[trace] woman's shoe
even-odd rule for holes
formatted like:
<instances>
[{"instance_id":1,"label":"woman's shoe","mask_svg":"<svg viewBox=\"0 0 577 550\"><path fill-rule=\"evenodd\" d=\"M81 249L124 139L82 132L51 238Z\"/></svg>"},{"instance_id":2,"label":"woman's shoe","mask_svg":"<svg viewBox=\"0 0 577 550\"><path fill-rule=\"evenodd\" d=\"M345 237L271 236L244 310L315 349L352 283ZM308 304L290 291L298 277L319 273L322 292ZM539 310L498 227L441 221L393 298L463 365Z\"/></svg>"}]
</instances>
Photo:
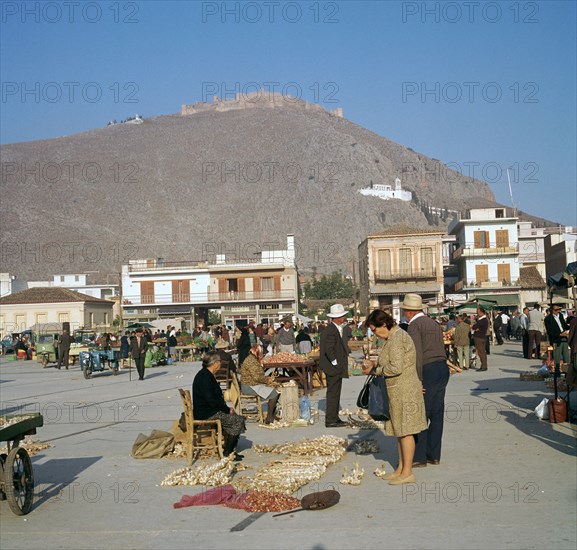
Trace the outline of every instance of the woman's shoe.
<instances>
[{"instance_id":1,"label":"woman's shoe","mask_svg":"<svg viewBox=\"0 0 577 550\"><path fill-rule=\"evenodd\" d=\"M399 477L390 481L388 485L399 485L411 483L415 483L416 481L415 477L413 474L409 476L405 478L403 478Z\"/></svg>"},{"instance_id":2,"label":"woman's shoe","mask_svg":"<svg viewBox=\"0 0 577 550\"><path fill-rule=\"evenodd\" d=\"M395 472L393 472L382 477L382 479L386 480L390 480L397 479L399 476L400 475Z\"/></svg>"}]
</instances>

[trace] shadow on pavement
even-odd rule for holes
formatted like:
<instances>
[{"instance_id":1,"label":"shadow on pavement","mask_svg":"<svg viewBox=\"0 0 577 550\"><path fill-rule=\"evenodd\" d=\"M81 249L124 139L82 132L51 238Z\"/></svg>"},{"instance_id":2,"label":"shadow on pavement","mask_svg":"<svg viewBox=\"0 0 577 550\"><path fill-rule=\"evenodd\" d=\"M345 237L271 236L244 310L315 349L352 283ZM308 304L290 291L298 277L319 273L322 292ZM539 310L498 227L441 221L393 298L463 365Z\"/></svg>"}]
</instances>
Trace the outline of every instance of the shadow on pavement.
<instances>
[{"instance_id":1,"label":"shadow on pavement","mask_svg":"<svg viewBox=\"0 0 577 550\"><path fill-rule=\"evenodd\" d=\"M528 386L521 388L516 384L514 389L510 386L512 381L519 382L518 378L514 379L497 379L481 380L476 382L479 386L478 390L472 389L470 394L478 396L493 393L502 395L498 396L511 405L514 410L502 409L498 413L510 424L525 434L534 438L560 452L572 456L577 455L577 442L574 429L570 423L566 422L558 425L569 429L567 434L555 428L546 420L540 420L534 413L535 407L545 398L553 398L552 390L543 387L543 381L534 381L520 382ZM502 372L512 372L518 376L519 371L512 371L501 369ZM539 388L534 387L530 384L539 384ZM532 395L526 395L527 391L533 392ZM522 413L526 413L525 417Z\"/></svg>"},{"instance_id":2,"label":"shadow on pavement","mask_svg":"<svg viewBox=\"0 0 577 550\"><path fill-rule=\"evenodd\" d=\"M75 482L79 474L100 460L103 456L72 458L51 459L44 463L38 464L35 460L33 467L35 482L35 508L51 500L64 502L74 502L75 498L91 499L94 494L102 493L102 487L95 482L89 488L87 483L83 488L77 487Z\"/></svg>"}]
</instances>

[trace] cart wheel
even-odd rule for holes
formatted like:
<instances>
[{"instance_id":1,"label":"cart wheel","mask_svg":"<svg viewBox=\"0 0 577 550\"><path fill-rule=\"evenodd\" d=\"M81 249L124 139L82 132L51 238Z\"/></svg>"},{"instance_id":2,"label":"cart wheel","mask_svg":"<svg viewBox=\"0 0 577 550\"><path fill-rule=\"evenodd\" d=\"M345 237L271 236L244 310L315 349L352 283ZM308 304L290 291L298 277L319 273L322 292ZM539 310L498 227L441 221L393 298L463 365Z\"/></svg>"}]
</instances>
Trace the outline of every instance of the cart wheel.
<instances>
[{"instance_id":1,"label":"cart wheel","mask_svg":"<svg viewBox=\"0 0 577 550\"><path fill-rule=\"evenodd\" d=\"M114 377L115 376L118 374L119 368L117 363L116 366L111 367Z\"/></svg>"},{"instance_id":2,"label":"cart wheel","mask_svg":"<svg viewBox=\"0 0 577 550\"><path fill-rule=\"evenodd\" d=\"M24 515L30 512L33 503L34 493L34 481L31 461L27 452L23 447L15 448L8 454L4 467L5 474L4 476L5 484L4 482L5 491L8 503L12 511L17 515Z\"/></svg>"},{"instance_id":3,"label":"cart wheel","mask_svg":"<svg viewBox=\"0 0 577 550\"><path fill-rule=\"evenodd\" d=\"M92 369L90 365L85 365L83 372L85 379L90 379L92 374Z\"/></svg>"},{"instance_id":4,"label":"cart wheel","mask_svg":"<svg viewBox=\"0 0 577 550\"><path fill-rule=\"evenodd\" d=\"M7 453L1 453L0 456L0 501L6 500L6 497L3 489L4 469L4 465L7 457Z\"/></svg>"},{"instance_id":5,"label":"cart wheel","mask_svg":"<svg viewBox=\"0 0 577 550\"><path fill-rule=\"evenodd\" d=\"M42 362L43 368L46 368L48 365L48 355L44 353Z\"/></svg>"}]
</instances>

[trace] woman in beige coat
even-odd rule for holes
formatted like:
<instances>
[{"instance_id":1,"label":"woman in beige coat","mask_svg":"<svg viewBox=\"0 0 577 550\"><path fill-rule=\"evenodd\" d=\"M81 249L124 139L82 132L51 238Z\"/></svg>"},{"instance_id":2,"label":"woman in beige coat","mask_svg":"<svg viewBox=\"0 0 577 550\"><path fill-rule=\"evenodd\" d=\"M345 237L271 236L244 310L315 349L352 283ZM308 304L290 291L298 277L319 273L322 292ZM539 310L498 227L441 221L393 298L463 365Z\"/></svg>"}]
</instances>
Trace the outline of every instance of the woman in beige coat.
<instances>
[{"instance_id":1,"label":"woman in beige coat","mask_svg":"<svg viewBox=\"0 0 577 550\"><path fill-rule=\"evenodd\" d=\"M390 404L390 420L385 424L386 434L396 436L398 444L399 464L395 471L384 478L390 480L389 485L399 485L407 483L415 483L412 467L415 448L415 440L414 436L427 428L422 385L418 377L416 367L416 350L412 339L407 332L399 328L392 316L381 310L375 310L370 314L365 323L377 336L385 341L376 368L369 359L364 362L363 374L373 373L385 377Z\"/></svg>"}]
</instances>

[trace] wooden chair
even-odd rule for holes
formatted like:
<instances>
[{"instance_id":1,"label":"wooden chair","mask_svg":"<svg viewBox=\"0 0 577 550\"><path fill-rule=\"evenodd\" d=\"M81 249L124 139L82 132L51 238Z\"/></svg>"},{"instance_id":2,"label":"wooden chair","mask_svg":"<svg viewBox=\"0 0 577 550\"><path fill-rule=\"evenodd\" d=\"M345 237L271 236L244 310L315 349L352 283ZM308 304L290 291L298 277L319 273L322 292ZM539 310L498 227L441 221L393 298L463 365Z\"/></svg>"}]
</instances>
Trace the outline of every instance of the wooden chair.
<instances>
[{"instance_id":1,"label":"wooden chair","mask_svg":"<svg viewBox=\"0 0 577 550\"><path fill-rule=\"evenodd\" d=\"M193 407L190 390L179 389L185 415L187 432L187 453L189 464L191 464L195 455L205 451L223 458L223 451L224 441L221 422L217 419L211 420L194 420Z\"/></svg>"},{"instance_id":2,"label":"wooden chair","mask_svg":"<svg viewBox=\"0 0 577 550\"><path fill-rule=\"evenodd\" d=\"M260 423L264 423L264 417L261 398L257 395L247 395L242 393L241 386L236 373L231 371L231 377L232 385L230 389L230 399L237 413L246 417L247 419L257 421Z\"/></svg>"}]
</instances>

